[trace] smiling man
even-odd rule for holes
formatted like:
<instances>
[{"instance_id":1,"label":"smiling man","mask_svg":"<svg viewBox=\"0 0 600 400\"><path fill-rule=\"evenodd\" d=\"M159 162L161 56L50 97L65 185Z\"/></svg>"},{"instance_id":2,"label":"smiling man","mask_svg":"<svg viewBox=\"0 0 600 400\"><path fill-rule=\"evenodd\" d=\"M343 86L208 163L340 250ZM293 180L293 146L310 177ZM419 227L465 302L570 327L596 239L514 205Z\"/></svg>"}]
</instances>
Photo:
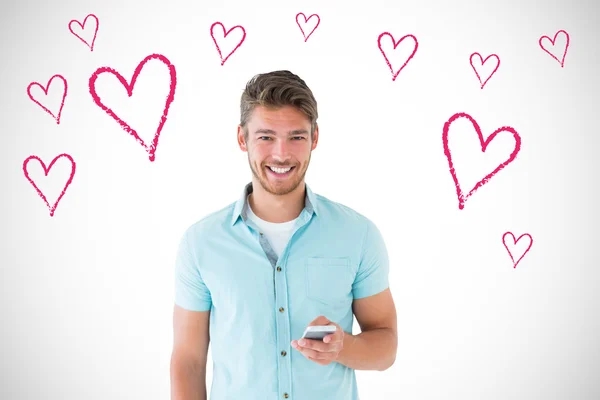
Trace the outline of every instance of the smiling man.
<instances>
[{"instance_id":1,"label":"smiling man","mask_svg":"<svg viewBox=\"0 0 600 400\"><path fill-rule=\"evenodd\" d=\"M180 243L175 268L174 342L171 359L171 400L207 399L206 374L208 348L210 342L213 362L211 400L239 399L250 400L307 399L359 400L355 370L386 370L395 362L397 347L397 316L388 281L389 266L386 246L379 230L372 221L348 207L313 192L305 182L305 175L319 139L317 103L311 91L302 79L288 71L277 71L255 76L247 84L241 99L241 118L237 134L238 145L247 156L253 179L243 189L238 200L196 222L187 229ZM302 338L305 327L315 325L333 325L337 330L322 340ZM352 333L353 317L357 320L362 332Z\"/></svg>"}]
</instances>

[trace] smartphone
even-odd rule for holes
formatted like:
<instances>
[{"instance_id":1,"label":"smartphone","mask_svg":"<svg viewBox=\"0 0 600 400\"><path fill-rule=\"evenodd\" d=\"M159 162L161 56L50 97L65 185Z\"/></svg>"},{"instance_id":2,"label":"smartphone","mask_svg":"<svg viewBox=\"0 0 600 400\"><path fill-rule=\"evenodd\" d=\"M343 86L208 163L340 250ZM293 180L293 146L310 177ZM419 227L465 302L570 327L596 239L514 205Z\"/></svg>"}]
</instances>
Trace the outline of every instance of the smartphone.
<instances>
[{"instance_id":1,"label":"smartphone","mask_svg":"<svg viewBox=\"0 0 600 400\"><path fill-rule=\"evenodd\" d=\"M306 328L303 334L302 338L318 340L323 340L324 337L335 332L337 327L334 325L327 325L325 326L310 326Z\"/></svg>"}]
</instances>

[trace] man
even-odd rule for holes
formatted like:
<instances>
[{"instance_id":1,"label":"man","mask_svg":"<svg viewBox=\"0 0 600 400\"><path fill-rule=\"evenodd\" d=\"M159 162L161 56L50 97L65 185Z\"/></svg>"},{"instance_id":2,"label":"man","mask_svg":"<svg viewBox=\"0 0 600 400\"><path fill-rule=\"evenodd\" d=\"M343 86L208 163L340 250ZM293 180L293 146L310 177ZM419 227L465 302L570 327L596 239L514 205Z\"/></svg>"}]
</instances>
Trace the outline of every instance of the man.
<instances>
[{"instance_id":1,"label":"man","mask_svg":"<svg viewBox=\"0 0 600 400\"><path fill-rule=\"evenodd\" d=\"M313 94L302 79L288 71L277 71L256 76L248 82L241 99L241 118L236 137L241 150L247 152L252 178L237 201L205 217L186 230L179 248L175 270L174 340L171 363L171 400L206 400L206 369L209 340L212 347L213 371L211 399L276 400L355 400L359 398L354 370L385 370L395 362L397 343L396 311L388 283L388 254L379 230L370 220L347 207L312 192L304 180L311 156L318 143L317 104ZM299 340L308 325L334 325L337 331L322 340ZM353 314L361 329L361 334L352 334Z\"/></svg>"}]
</instances>

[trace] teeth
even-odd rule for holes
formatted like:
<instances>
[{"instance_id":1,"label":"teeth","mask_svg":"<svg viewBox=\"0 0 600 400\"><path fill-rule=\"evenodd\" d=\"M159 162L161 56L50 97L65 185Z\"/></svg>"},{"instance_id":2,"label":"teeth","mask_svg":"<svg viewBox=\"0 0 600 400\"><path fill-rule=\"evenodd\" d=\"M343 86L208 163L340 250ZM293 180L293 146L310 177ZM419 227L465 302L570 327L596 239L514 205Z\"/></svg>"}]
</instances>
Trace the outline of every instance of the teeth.
<instances>
[{"instance_id":1,"label":"teeth","mask_svg":"<svg viewBox=\"0 0 600 400\"><path fill-rule=\"evenodd\" d=\"M269 167L271 170L277 173L282 174L288 172L291 168L292 167L284 168Z\"/></svg>"}]
</instances>

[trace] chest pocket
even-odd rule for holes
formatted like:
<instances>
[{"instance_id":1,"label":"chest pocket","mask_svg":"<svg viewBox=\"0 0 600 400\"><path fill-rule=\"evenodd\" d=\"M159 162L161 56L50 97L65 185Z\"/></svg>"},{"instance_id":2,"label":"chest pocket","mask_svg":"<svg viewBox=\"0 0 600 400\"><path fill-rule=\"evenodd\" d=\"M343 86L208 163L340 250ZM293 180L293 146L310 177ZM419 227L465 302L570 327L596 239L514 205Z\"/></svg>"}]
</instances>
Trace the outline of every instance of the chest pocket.
<instances>
[{"instance_id":1,"label":"chest pocket","mask_svg":"<svg viewBox=\"0 0 600 400\"><path fill-rule=\"evenodd\" d=\"M306 258L305 265L305 288L307 298L329 305L340 305L351 301L351 291L354 278L351 270L350 259L347 257L329 258L315 257Z\"/></svg>"}]
</instances>

